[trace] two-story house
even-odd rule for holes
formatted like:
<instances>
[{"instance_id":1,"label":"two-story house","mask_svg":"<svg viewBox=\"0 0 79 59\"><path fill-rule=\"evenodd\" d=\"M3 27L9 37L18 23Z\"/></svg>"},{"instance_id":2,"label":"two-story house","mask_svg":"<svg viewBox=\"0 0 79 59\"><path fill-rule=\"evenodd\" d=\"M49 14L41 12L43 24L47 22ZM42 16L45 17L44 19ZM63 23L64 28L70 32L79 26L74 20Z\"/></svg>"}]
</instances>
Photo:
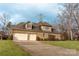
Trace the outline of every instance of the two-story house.
<instances>
[{"instance_id":1,"label":"two-story house","mask_svg":"<svg viewBox=\"0 0 79 59\"><path fill-rule=\"evenodd\" d=\"M57 33L55 33L54 34L53 29L52 25L51 25L46 22L41 22L35 23L29 22L25 24L26 25L20 26L18 27L17 25L17 27L12 29L13 35L13 40L57 40L55 39L60 40L61 38L61 34Z\"/></svg>"}]
</instances>

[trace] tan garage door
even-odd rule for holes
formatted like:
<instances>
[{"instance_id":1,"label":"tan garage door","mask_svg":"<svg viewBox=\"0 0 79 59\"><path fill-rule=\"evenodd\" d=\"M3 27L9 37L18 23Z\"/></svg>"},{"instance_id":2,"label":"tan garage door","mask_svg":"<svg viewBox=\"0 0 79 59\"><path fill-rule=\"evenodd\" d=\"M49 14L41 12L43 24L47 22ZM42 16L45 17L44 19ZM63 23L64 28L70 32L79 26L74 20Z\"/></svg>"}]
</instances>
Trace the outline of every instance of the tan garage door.
<instances>
[{"instance_id":1,"label":"tan garage door","mask_svg":"<svg viewBox=\"0 0 79 59\"><path fill-rule=\"evenodd\" d=\"M36 34L30 34L29 36L29 40L36 40Z\"/></svg>"},{"instance_id":2,"label":"tan garage door","mask_svg":"<svg viewBox=\"0 0 79 59\"><path fill-rule=\"evenodd\" d=\"M28 40L28 34L16 33L13 34L13 39L16 40Z\"/></svg>"}]
</instances>

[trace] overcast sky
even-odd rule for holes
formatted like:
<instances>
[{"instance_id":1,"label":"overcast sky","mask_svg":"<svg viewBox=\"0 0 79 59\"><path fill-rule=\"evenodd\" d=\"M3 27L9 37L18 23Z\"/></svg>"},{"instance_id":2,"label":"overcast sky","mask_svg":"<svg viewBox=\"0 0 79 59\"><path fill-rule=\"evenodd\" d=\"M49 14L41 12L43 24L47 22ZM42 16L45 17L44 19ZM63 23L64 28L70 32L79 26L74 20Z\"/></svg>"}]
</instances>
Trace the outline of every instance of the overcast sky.
<instances>
[{"instance_id":1,"label":"overcast sky","mask_svg":"<svg viewBox=\"0 0 79 59\"><path fill-rule=\"evenodd\" d=\"M10 17L10 21L13 23L23 22L27 22L29 20L33 22L38 22L38 17L37 17L40 13L44 14L45 18L44 16L44 21L46 21L52 23L56 23L57 21L57 16L59 5L55 3L55 4L50 3L50 4L45 3L41 4L27 4L15 3L11 4L11 3L4 4L6 3L2 4L0 2L0 13L7 13Z\"/></svg>"}]
</instances>

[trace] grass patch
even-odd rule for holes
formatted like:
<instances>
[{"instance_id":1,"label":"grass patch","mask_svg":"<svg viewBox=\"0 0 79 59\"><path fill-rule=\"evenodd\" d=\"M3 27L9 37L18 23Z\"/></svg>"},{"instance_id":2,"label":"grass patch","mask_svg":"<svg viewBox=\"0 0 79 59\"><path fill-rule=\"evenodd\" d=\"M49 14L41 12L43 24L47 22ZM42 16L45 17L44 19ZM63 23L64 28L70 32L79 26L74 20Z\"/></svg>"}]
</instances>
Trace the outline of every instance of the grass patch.
<instances>
[{"instance_id":1,"label":"grass patch","mask_svg":"<svg viewBox=\"0 0 79 59\"><path fill-rule=\"evenodd\" d=\"M26 52L20 47L15 44L12 40L0 40L0 56L29 56L30 54Z\"/></svg>"},{"instance_id":2,"label":"grass patch","mask_svg":"<svg viewBox=\"0 0 79 59\"><path fill-rule=\"evenodd\" d=\"M56 46L60 46L66 48L74 49L79 50L79 41L44 41L44 43L45 43Z\"/></svg>"}]
</instances>

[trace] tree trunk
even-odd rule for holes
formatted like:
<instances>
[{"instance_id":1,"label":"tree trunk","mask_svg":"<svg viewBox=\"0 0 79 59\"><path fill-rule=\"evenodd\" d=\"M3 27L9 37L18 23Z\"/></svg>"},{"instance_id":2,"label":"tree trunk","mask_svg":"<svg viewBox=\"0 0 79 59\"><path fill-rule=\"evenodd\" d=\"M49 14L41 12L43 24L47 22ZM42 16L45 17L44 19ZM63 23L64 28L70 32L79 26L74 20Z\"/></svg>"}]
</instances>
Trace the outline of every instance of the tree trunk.
<instances>
[{"instance_id":1,"label":"tree trunk","mask_svg":"<svg viewBox=\"0 0 79 59\"><path fill-rule=\"evenodd\" d=\"M71 39L69 40L73 40L73 36L72 27L71 19L72 20L70 16L69 15L68 26L68 35L70 36L67 36Z\"/></svg>"},{"instance_id":2,"label":"tree trunk","mask_svg":"<svg viewBox=\"0 0 79 59\"><path fill-rule=\"evenodd\" d=\"M74 32L70 31L70 39L73 40L73 33Z\"/></svg>"}]
</instances>

